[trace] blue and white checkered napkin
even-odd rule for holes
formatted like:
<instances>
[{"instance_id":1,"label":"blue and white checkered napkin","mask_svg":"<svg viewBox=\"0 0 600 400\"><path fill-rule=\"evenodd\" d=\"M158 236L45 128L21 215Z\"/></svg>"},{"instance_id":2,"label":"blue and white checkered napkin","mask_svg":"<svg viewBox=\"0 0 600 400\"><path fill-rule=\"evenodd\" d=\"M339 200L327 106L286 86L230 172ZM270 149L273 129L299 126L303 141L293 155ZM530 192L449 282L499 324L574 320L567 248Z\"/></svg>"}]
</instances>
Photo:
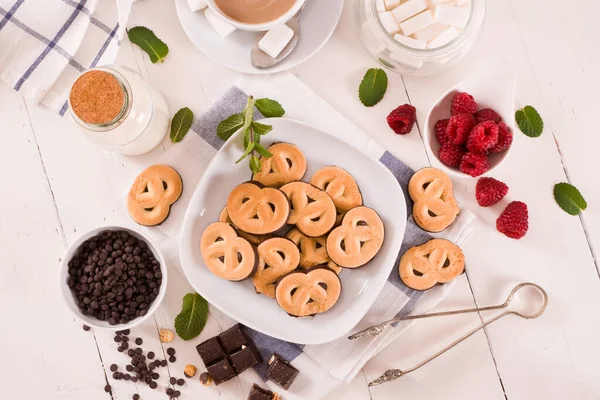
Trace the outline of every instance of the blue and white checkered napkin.
<instances>
[{"instance_id":1,"label":"blue and white checkered napkin","mask_svg":"<svg viewBox=\"0 0 600 400\"><path fill-rule=\"evenodd\" d=\"M216 135L217 124L226 117L242 109L246 105L247 93L259 97L268 97L276 99L284 105L287 117L302 120L349 141L386 165L395 176L406 194L408 182L413 171L359 130L290 73L267 78L243 79L230 88L196 123L192 128L196 135L190 132L182 143L172 146L158 161L172 166L180 172L185 183L180 203L187 204L198 181L212 158L223 143ZM299 375L287 393L270 382L266 383L271 389L280 393L285 400L318 399L343 382L351 380L360 371L364 364L402 334L410 323L406 322L386 330L378 337L349 341L345 337L326 344L304 346L279 340L255 331L250 332L264 359L268 360L274 352L281 354L300 370ZM353 331L362 329L391 318L415 312L426 312L439 303L451 290L453 283L438 286L425 292L412 291L400 281L395 267L376 302ZM473 214L464 209L455 222L442 236L460 245L472 234ZM410 247L422 244L431 238L409 219L399 258ZM171 216L160 227L168 236L175 237L178 233L186 207L173 207ZM267 365L263 363L254 371L266 382ZM167 257L176 260L176 246L165 246ZM218 317L222 329L233 323L228 317Z\"/></svg>"},{"instance_id":2,"label":"blue and white checkered napkin","mask_svg":"<svg viewBox=\"0 0 600 400\"><path fill-rule=\"evenodd\" d=\"M114 61L123 35L131 6L132 0L0 0L0 79L32 101L42 104L63 115L67 109L67 99L70 86L80 72L97 65L109 64Z\"/></svg>"}]
</instances>

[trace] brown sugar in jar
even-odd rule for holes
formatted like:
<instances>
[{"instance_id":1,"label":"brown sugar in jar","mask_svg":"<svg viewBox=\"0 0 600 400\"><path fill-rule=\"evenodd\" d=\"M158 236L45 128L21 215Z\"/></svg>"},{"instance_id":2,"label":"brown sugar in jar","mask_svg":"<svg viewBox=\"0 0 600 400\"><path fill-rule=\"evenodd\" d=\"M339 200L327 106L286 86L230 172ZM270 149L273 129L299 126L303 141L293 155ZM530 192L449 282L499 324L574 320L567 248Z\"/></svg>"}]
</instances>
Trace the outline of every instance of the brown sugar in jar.
<instances>
[{"instance_id":1,"label":"brown sugar in jar","mask_svg":"<svg viewBox=\"0 0 600 400\"><path fill-rule=\"evenodd\" d=\"M123 111L125 103L125 95L124 88L114 75L104 71L96 70L91 70L84 73L76 80L71 89L69 99L72 110L77 117L87 124L96 125L106 125L116 120Z\"/></svg>"}]
</instances>

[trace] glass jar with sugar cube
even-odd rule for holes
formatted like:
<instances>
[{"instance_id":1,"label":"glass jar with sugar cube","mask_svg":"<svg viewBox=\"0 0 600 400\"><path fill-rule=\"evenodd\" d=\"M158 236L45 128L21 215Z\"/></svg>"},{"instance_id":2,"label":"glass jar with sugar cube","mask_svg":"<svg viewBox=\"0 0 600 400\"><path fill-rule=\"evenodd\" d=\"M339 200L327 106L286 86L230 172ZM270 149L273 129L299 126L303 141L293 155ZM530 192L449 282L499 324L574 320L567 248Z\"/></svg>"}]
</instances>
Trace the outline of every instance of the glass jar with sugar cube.
<instances>
[{"instance_id":1,"label":"glass jar with sugar cube","mask_svg":"<svg viewBox=\"0 0 600 400\"><path fill-rule=\"evenodd\" d=\"M480 35L485 22L485 0L358 0L357 19L359 36L367 51L381 64L389 70L403 74L417 76L430 76L445 72L451 69L470 52Z\"/></svg>"}]
</instances>

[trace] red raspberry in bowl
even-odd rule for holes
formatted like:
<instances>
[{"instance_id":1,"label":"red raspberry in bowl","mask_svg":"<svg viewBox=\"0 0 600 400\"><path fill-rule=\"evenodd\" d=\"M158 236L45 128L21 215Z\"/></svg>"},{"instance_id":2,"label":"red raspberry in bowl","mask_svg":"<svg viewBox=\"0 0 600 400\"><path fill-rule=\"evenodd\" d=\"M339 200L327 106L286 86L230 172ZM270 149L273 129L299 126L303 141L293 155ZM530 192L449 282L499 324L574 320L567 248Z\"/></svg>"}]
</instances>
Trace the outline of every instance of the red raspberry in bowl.
<instances>
[{"instance_id":1,"label":"red raspberry in bowl","mask_svg":"<svg viewBox=\"0 0 600 400\"><path fill-rule=\"evenodd\" d=\"M416 121L416 108L409 104L405 104L400 106L395 109L387 116L387 120L388 124L393 131L397 134L404 135L410 133Z\"/></svg>"},{"instance_id":2,"label":"red raspberry in bowl","mask_svg":"<svg viewBox=\"0 0 600 400\"><path fill-rule=\"evenodd\" d=\"M464 113L473 114L477 113L477 104L474 99L471 95L465 92L461 92L456 94L452 100L451 111L451 115L456 115Z\"/></svg>"},{"instance_id":3,"label":"red raspberry in bowl","mask_svg":"<svg viewBox=\"0 0 600 400\"><path fill-rule=\"evenodd\" d=\"M513 136L509 129L503 122L499 122L498 125L499 132L498 133L498 141L496 145L492 147L489 151L492 153L498 153L503 151L507 149L511 146L513 140Z\"/></svg>"},{"instance_id":4,"label":"red raspberry in bowl","mask_svg":"<svg viewBox=\"0 0 600 400\"><path fill-rule=\"evenodd\" d=\"M447 142L440 147L438 156L441 162L449 167L453 167L458 168L464 155L466 151L462 145L457 145Z\"/></svg>"},{"instance_id":5,"label":"red raspberry in bowl","mask_svg":"<svg viewBox=\"0 0 600 400\"><path fill-rule=\"evenodd\" d=\"M459 115L454 115L450 118L445 132L448 139L452 143L458 145L466 143L469 134L476 123L475 118L470 114L457 114Z\"/></svg>"},{"instance_id":6,"label":"red raspberry in bowl","mask_svg":"<svg viewBox=\"0 0 600 400\"><path fill-rule=\"evenodd\" d=\"M475 115L476 120L479 122L488 121L488 120L493 121L497 123L503 120L502 119L501 117L497 112L490 108L486 108L486 109L479 110Z\"/></svg>"},{"instance_id":7,"label":"red raspberry in bowl","mask_svg":"<svg viewBox=\"0 0 600 400\"><path fill-rule=\"evenodd\" d=\"M476 125L471 131L468 138L467 145L468 150L473 153L478 153L485 154L498 143L499 127L494 121L485 121Z\"/></svg>"},{"instance_id":8,"label":"red raspberry in bowl","mask_svg":"<svg viewBox=\"0 0 600 400\"><path fill-rule=\"evenodd\" d=\"M445 131L446 131L446 127L448 126L449 119L443 119L438 121L437 121L434 128L436 137L440 145L442 145L448 142L448 138Z\"/></svg>"},{"instance_id":9,"label":"red raspberry in bowl","mask_svg":"<svg viewBox=\"0 0 600 400\"><path fill-rule=\"evenodd\" d=\"M476 200L481 207L488 207L496 204L504 198L508 192L509 188L505 183L490 177L483 177L478 180L476 187Z\"/></svg>"},{"instance_id":10,"label":"red raspberry in bowl","mask_svg":"<svg viewBox=\"0 0 600 400\"><path fill-rule=\"evenodd\" d=\"M486 155L475 153L467 152L463 157L460 164L460 170L465 173L473 177L479 176L488 171L489 167L489 162Z\"/></svg>"},{"instance_id":11,"label":"red raspberry in bowl","mask_svg":"<svg viewBox=\"0 0 600 400\"><path fill-rule=\"evenodd\" d=\"M496 224L497 230L510 238L519 239L526 235L528 228L528 209L525 203L518 201L512 201L506 208L497 219Z\"/></svg>"}]
</instances>

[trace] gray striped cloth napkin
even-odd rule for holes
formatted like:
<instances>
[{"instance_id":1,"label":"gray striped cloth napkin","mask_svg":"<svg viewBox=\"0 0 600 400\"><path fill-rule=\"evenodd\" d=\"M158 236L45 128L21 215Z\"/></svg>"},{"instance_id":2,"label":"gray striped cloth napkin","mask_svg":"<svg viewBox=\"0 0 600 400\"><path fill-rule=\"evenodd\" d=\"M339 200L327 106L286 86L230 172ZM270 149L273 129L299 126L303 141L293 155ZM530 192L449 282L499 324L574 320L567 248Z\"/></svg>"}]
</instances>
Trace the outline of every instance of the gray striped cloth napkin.
<instances>
[{"instance_id":1,"label":"gray striped cloth napkin","mask_svg":"<svg viewBox=\"0 0 600 400\"><path fill-rule=\"evenodd\" d=\"M190 132L181 144L171 146L158 161L172 166L180 172L185 183L180 203L187 204L197 183L208 164L224 142L216 136L216 127L221 120L234 113L238 112L245 106L248 94L277 99L285 108L287 117L307 122L354 144L384 164L396 177L405 194L413 171L359 130L294 76L290 74L281 74L273 77L244 79L231 88L208 110L197 121ZM376 338L367 338L353 341L343 338L321 345L303 345L286 342L249 329L251 335L264 359L268 360L274 352L280 354L301 371L299 375L287 393L266 379L267 364L262 362L255 370L259 377L273 390L279 392L286 400L303 399L317 400L343 382L351 380L361 369L365 363L403 333L410 323L402 323L393 328L389 328ZM394 267L381 293L372 307L353 331L362 329L391 318L415 312L426 312L439 303L451 289L454 283L438 286L426 292L412 291L401 282ZM441 235L460 246L471 235L474 216L468 211L463 211L452 226ZM404 239L398 258L409 248L426 242L432 237L409 220ZM186 207L173 207L171 216L160 227L169 237L176 238ZM166 252L171 260L177 259L176 246L171 245ZM223 329L234 322L227 317L217 316Z\"/></svg>"},{"instance_id":2,"label":"gray striped cloth napkin","mask_svg":"<svg viewBox=\"0 0 600 400\"><path fill-rule=\"evenodd\" d=\"M79 73L89 68L112 63L116 57L119 45L124 33L132 1L126 0L0 0L0 79L31 101L43 104L63 116L67 109L67 98L70 86Z\"/></svg>"}]
</instances>

